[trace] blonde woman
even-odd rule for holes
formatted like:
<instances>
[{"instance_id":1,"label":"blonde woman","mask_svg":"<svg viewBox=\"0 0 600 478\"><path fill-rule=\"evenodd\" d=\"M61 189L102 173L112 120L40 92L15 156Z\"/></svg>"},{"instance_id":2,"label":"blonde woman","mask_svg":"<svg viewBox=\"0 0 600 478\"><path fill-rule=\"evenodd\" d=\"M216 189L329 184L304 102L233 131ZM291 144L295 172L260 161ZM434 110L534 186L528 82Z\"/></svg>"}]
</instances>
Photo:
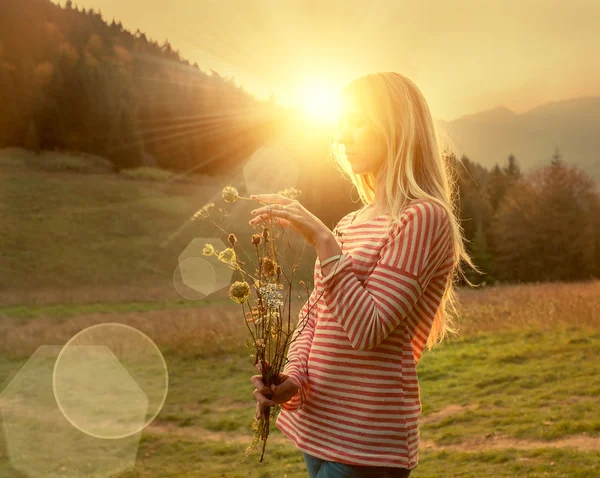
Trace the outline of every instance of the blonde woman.
<instances>
[{"instance_id":1,"label":"blonde woman","mask_svg":"<svg viewBox=\"0 0 600 478\"><path fill-rule=\"evenodd\" d=\"M260 194L254 198L266 204L254 210L250 224L258 224L269 216L302 234L317 251L314 278L315 288L302 310L279 386L265 387L259 374L252 377L257 405L283 405L275 425L302 451L310 478L407 477L418 464L420 393L416 368L425 346L429 349L455 331L448 308L456 312L455 272L462 273L461 259L475 268L463 245L462 231L456 216L454 177L441 152L430 110L420 90L409 78L394 72L381 72L357 78L343 89L343 107L333 148L335 162L355 186L365 207L343 217L332 231L298 202L277 194Z\"/></svg>"}]
</instances>

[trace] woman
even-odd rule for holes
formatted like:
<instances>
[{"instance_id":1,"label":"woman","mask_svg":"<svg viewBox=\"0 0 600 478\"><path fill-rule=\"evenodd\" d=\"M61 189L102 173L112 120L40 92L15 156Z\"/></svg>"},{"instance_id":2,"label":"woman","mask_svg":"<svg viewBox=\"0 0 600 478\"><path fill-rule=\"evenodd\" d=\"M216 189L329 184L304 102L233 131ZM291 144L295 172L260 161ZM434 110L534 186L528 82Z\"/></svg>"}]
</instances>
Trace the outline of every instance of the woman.
<instances>
[{"instance_id":1,"label":"woman","mask_svg":"<svg viewBox=\"0 0 600 478\"><path fill-rule=\"evenodd\" d=\"M251 225L271 217L299 232L316 248L318 254L314 275L315 289L302 309L280 385L266 388L259 374L252 377L257 405L283 405L275 425L303 452L310 478L407 477L418 464L419 424L421 405L416 366L426 345L429 349L449 333L455 333L446 307L456 310L457 296L453 287L454 271L461 272L460 259L475 267L464 248L460 226L454 212L454 182L439 148L432 117L423 94L411 80L394 71L361 76L343 89L343 108L333 149L335 161L356 187L365 207L342 218L333 232L298 202L277 194L261 194L254 198L268 204L255 210ZM339 153L338 144L343 144L345 156Z\"/></svg>"}]
</instances>

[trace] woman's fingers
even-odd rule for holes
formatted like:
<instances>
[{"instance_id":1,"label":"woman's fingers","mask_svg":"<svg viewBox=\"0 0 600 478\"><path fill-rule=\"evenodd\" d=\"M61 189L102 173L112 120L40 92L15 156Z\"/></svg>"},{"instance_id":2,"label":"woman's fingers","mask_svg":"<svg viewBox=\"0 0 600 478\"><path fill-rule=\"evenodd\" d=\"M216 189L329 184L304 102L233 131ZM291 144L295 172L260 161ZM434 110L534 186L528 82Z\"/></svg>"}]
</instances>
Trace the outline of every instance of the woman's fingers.
<instances>
[{"instance_id":1,"label":"woman's fingers","mask_svg":"<svg viewBox=\"0 0 600 478\"><path fill-rule=\"evenodd\" d=\"M258 402L262 405L269 406L274 406L277 404L276 403L266 397L256 389L255 389L253 393L253 395L257 401Z\"/></svg>"},{"instance_id":2,"label":"woman's fingers","mask_svg":"<svg viewBox=\"0 0 600 478\"><path fill-rule=\"evenodd\" d=\"M265 386L262 381L262 376L260 375L255 375L251 377L251 381L252 383L259 392L263 394L267 394L271 391L269 387Z\"/></svg>"},{"instance_id":3,"label":"woman's fingers","mask_svg":"<svg viewBox=\"0 0 600 478\"><path fill-rule=\"evenodd\" d=\"M273 394L272 390L268 387L263 384L261 375L255 375L251 377L252 384L256 387L253 393L254 398L262 405L271 406L277 405L276 403L269 399Z\"/></svg>"},{"instance_id":4,"label":"woman's fingers","mask_svg":"<svg viewBox=\"0 0 600 478\"><path fill-rule=\"evenodd\" d=\"M278 403L270 399L275 397L275 395L280 394L289 393L289 386L284 382L288 377L287 375L280 373L279 376L279 380L284 383L277 386L272 384L270 388L264 384L262 380L262 374L258 375L253 375L250 380L255 387L253 394L254 397L257 402L257 415L260 410L260 405L269 406L274 406ZM260 372L262 369L262 365L260 361L255 365ZM268 367L268 362L265 363Z\"/></svg>"}]
</instances>

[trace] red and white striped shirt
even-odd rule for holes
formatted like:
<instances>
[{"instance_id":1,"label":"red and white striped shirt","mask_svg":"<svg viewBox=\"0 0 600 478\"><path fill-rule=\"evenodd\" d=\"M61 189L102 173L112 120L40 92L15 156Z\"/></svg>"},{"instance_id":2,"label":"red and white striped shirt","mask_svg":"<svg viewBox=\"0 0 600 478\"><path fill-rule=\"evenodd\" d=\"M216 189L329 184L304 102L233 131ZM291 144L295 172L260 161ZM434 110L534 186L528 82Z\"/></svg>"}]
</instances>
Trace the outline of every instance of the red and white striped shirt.
<instances>
[{"instance_id":1,"label":"red and white striped shirt","mask_svg":"<svg viewBox=\"0 0 600 478\"><path fill-rule=\"evenodd\" d=\"M388 230L390 215L381 215L359 224L350 224L356 212L344 216L335 228L343 237L337 239L342 249L342 257L327 276L323 277L317 257L314 276L315 287L300 313L299 322L287 355L288 361L283 370L300 388L299 392L283 406L275 424L299 449L319 458L354 465L414 468L418 465L419 421L422 408L416 366L423 351L451 271L453 262L450 222L445 210L431 200L414 200L403 212L400 223Z\"/></svg>"}]
</instances>

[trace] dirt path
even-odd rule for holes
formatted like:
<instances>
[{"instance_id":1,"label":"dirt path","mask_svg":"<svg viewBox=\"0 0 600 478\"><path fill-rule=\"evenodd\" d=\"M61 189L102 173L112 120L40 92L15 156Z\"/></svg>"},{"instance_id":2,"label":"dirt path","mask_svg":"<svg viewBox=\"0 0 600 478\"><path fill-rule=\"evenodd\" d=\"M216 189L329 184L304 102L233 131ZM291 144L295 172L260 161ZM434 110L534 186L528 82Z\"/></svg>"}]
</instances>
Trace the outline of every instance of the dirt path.
<instances>
[{"instance_id":1,"label":"dirt path","mask_svg":"<svg viewBox=\"0 0 600 478\"><path fill-rule=\"evenodd\" d=\"M513 448L527 450L545 448L572 448L582 451L600 451L600 437L592 437L584 435L575 435L552 441L530 440L524 440L501 436L496 436L472 438L459 444L445 445L438 445L433 440L420 439L420 449L434 451L449 450L467 452L475 452ZM246 434L239 432L213 432L197 426L180 427L173 424L151 424L144 432L164 436L213 441L219 441L249 444L252 438L250 434ZM269 443L286 444L293 444L288 438L280 434L274 434L269 437Z\"/></svg>"},{"instance_id":2,"label":"dirt path","mask_svg":"<svg viewBox=\"0 0 600 478\"><path fill-rule=\"evenodd\" d=\"M514 448L527 450L543 448L574 448L583 451L600 451L600 437L593 437L585 435L579 435L571 436L556 440L549 441L516 439L508 436L490 434L490 435L478 437L473 437L458 444L446 445L438 445L432 440L421 439L420 444L420 449L439 450L451 450L467 452L472 452ZM420 424L429 424L438 422L450 416L478 408L477 405L464 406L452 404L437 412L431 413L421 418Z\"/></svg>"},{"instance_id":3,"label":"dirt path","mask_svg":"<svg viewBox=\"0 0 600 478\"><path fill-rule=\"evenodd\" d=\"M509 437L505 437L499 436L487 438L486 437L474 438L459 444L449 445L437 445L434 441L421 439L420 444L420 449L425 450L432 450L436 451L449 450L467 452L476 452L494 450L500 450L512 448L526 450L545 448L574 448L580 451L600 451L600 437L591 437L583 435L577 435L551 441L529 440L521 440Z\"/></svg>"}]
</instances>

